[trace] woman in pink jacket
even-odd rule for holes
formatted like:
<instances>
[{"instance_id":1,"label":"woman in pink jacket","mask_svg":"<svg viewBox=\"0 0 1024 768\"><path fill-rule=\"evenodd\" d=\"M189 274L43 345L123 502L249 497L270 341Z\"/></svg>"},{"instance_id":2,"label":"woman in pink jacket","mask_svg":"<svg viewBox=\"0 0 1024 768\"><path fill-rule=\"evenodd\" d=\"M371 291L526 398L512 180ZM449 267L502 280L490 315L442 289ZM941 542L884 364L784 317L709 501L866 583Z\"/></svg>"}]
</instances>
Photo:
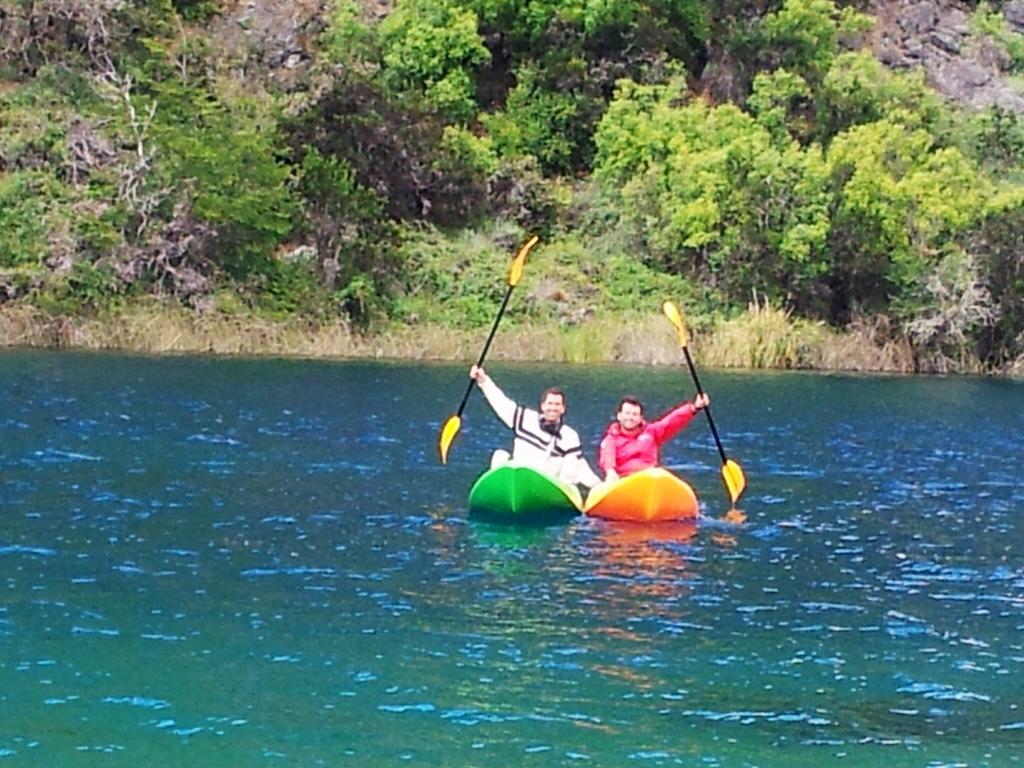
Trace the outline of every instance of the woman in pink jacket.
<instances>
[{"instance_id":1,"label":"woman in pink jacket","mask_svg":"<svg viewBox=\"0 0 1024 768\"><path fill-rule=\"evenodd\" d=\"M616 420L609 425L601 441L599 449L599 466L606 474L606 482L652 467L658 466L660 462L660 446L681 431L690 421L697 412L708 405L710 400L705 392L692 401L678 405L661 418L649 423L644 420L644 407L637 398L630 396L622 397L616 413Z\"/></svg>"}]
</instances>

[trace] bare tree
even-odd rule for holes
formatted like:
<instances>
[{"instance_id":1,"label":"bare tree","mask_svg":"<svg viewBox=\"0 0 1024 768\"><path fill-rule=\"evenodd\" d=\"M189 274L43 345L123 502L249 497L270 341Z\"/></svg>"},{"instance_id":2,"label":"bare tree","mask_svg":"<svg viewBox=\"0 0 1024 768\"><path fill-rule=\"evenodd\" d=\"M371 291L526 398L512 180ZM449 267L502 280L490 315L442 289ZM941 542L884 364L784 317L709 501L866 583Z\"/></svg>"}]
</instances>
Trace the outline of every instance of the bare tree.
<instances>
[{"instance_id":1,"label":"bare tree","mask_svg":"<svg viewBox=\"0 0 1024 768\"><path fill-rule=\"evenodd\" d=\"M75 52L82 53L91 59L109 50L112 39L112 21L116 13L125 9L128 4L125 0L33 0L29 2L17 2L13 0L0 0L0 63L15 64L27 76L32 75L41 65Z\"/></svg>"},{"instance_id":2,"label":"bare tree","mask_svg":"<svg viewBox=\"0 0 1024 768\"><path fill-rule=\"evenodd\" d=\"M147 191L146 181L152 170L157 148L147 139L157 109L157 102L151 102L140 116L133 98L133 77L129 74L121 74L110 58L104 55L105 65L97 77L101 91L120 105L126 116L131 148L130 157L119 165L118 198L137 218L134 235L140 238L153 212L171 191L165 188Z\"/></svg>"}]
</instances>

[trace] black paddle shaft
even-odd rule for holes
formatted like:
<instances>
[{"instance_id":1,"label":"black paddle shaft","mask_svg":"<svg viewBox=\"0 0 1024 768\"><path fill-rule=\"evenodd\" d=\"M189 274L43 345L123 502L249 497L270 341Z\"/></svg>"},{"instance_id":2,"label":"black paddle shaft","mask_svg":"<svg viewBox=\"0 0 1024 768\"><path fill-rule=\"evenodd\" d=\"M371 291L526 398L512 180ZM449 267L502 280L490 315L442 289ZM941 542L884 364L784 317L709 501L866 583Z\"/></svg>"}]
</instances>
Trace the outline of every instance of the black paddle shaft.
<instances>
[{"instance_id":1,"label":"black paddle shaft","mask_svg":"<svg viewBox=\"0 0 1024 768\"><path fill-rule=\"evenodd\" d=\"M477 367L481 367L498 328L501 319L510 300L514 285L510 283L500 308L487 339L476 364ZM457 411L457 416L461 418L476 381L471 380L468 386Z\"/></svg>"},{"instance_id":2,"label":"black paddle shaft","mask_svg":"<svg viewBox=\"0 0 1024 768\"><path fill-rule=\"evenodd\" d=\"M710 407L708 405L704 410L716 443L717 448L721 457L723 464L727 463L727 458L710 411ZM697 390L699 396L705 394L698 378L697 372L687 346L683 346L684 355Z\"/></svg>"}]
</instances>

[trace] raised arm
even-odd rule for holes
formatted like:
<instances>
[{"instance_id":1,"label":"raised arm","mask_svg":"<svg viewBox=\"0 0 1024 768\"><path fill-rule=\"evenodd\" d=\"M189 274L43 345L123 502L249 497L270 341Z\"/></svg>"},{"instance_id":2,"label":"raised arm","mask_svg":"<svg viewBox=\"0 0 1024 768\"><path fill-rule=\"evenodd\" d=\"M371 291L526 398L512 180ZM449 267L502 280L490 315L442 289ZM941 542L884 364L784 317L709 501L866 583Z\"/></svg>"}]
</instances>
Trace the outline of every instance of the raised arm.
<instances>
[{"instance_id":1,"label":"raised arm","mask_svg":"<svg viewBox=\"0 0 1024 768\"><path fill-rule=\"evenodd\" d=\"M506 395L494 382L482 367L474 365L470 370L470 376L477 384L483 395L498 417L509 429L513 428L514 420L517 404Z\"/></svg>"},{"instance_id":2,"label":"raised arm","mask_svg":"<svg viewBox=\"0 0 1024 768\"><path fill-rule=\"evenodd\" d=\"M656 441L659 445L669 440L681 431L692 419L697 412L708 405L710 399L705 393L695 397L694 401L681 404L662 417L650 424L650 428L654 435Z\"/></svg>"}]
</instances>

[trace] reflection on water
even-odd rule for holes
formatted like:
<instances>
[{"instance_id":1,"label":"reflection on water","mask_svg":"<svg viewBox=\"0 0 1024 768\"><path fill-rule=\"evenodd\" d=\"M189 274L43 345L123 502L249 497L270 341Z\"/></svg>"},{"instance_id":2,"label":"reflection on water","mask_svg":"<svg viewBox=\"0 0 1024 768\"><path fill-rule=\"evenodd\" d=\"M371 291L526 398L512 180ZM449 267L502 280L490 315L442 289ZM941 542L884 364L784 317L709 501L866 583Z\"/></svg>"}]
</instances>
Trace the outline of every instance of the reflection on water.
<instances>
[{"instance_id":1,"label":"reflection on water","mask_svg":"<svg viewBox=\"0 0 1024 768\"><path fill-rule=\"evenodd\" d=\"M0 762L13 765L360 765L791 765L1000 766L1019 764L1024 718L1016 683L1023 663L1024 571L1017 553L1024 492L1017 481L1024 431L1021 386L1006 382L771 375L707 375L723 437L747 474L746 524L729 524L714 441L695 424L666 448L666 461L698 488L708 519L699 524L633 525L581 518L555 527L512 529L466 519L465 494L490 449L508 439L481 401L472 400L448 468L436 464L434 439L464 380L464 368L10 353L0 358L4 400L0 474ZM655 409L674 403L688 382L680 370L519 367L499 372L508 392L525 399L557 377L570 394L573 423L593 446L620 391L634 391Z\"/></svg>"}]
</instances>

